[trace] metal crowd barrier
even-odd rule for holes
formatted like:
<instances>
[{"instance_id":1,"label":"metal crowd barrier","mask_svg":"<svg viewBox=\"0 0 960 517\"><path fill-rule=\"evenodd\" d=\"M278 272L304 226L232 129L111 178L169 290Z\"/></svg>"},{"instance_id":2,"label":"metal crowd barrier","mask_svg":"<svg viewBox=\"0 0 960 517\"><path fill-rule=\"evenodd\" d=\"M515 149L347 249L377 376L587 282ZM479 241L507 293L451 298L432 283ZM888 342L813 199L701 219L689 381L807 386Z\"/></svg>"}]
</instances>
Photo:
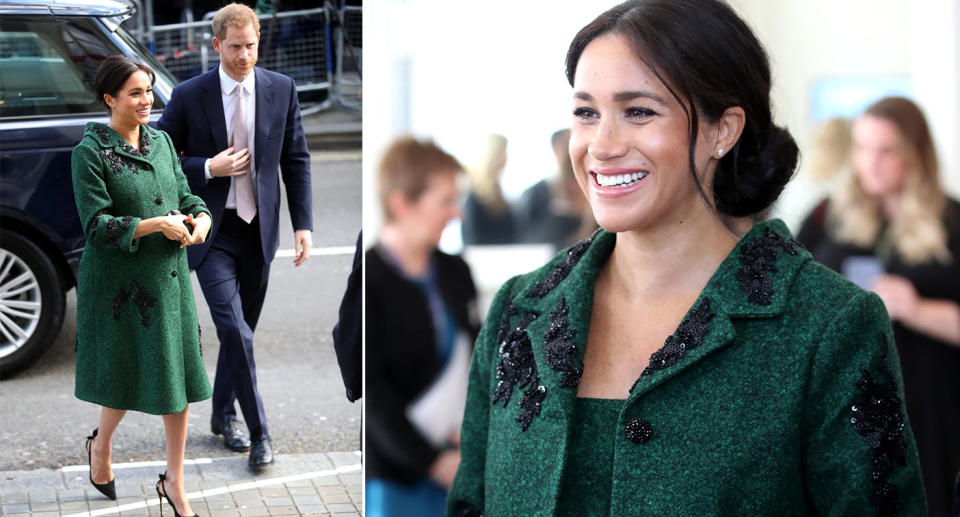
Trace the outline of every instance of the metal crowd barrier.
<instances>
[{"instance_id":1,"label":"metal crowd barrier","mask_svg":"<svg viewBox=\"0 0 960 517\"><path fill-rule=\"evenodd\" d=\"M301 114L307 114L327 109L335 103L359 110L362 104L361 83L362 8L348 6L337 9L328 3L327 7L260 15L261 32L258 65L294 78L301 100ZM213 35L208 13L203 21L154 26L150 28L148 46L171 73L182 81L208 70L219 62L219 56L213 48Z\"/></svg>"}]
</instances>

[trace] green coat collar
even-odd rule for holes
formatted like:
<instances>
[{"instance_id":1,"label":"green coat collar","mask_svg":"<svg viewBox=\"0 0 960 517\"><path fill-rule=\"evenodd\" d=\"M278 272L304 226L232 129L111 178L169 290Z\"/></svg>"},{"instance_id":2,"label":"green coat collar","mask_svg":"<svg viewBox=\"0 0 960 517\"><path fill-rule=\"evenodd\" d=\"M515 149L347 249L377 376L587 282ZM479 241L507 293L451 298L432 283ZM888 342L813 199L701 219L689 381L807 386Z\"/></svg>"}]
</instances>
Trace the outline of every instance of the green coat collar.
<instances>
[{"instance_id":1,"label":"green coat collar","mask_svg":"<svg viewBox=\"0 0 960 517\"><path fill-rule=\"evenodd\" d=\"M89 137L100 147L104 149L111 149L118 154L126 158L149 163L148 157L155 147L158 134L156 130L147 125L140 125L141 139L140 152L135 149L117 132L106 124L97 122L88 122L85 127L84 136Z\"/></svg>"},{"instance_id":2,"label":"green coat collar","mask_svg":"<svg viewBox=\"0 0 960 517\"><path fill-rule=\"evenodd\" d=\"M755 224L720 265L679 327L660 350L651 357L651 365L639 377L627 401L632 401L731 342L735 336L733 320L740 318L769 318L783 313L789 285L797 272L812 256L795 242L782 221L772 220ZM592 307L593 289L599 271L615 246L616 234L601 229L589 239L571 247L542 268L525 277L510 301L518 313L538 316L527 329L534 344L532 348L541 384L549 396L560 398L560 404L543 404L544 415L564 419L567 407L573 404L582 367ZM550 340L564 340L570 346L553 348L567 352L567 358L549 357ZM576 374L575 382L569 378Z\"/></svg>"}]
</instances>

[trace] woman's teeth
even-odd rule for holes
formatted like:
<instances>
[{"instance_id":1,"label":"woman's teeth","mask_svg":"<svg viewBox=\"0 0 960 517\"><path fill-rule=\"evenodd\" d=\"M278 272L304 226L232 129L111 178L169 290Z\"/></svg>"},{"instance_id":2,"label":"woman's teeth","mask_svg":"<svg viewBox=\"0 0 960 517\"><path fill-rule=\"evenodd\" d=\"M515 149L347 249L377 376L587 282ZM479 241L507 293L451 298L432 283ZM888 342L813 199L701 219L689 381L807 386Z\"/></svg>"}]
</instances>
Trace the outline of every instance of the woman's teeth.
<instances>
[{"instance_id":1,"label":"woman's teeth","mask_svg":"<svg viewBox=\"0 0 960 517\"><path fill-rule=\"evenodd\" d=\"M598 184L605 187L629 185L647 176L648 172L637 172L633 173L616 175L605 175L597 174L596 176Z\"/></svg>"}]
</instances>

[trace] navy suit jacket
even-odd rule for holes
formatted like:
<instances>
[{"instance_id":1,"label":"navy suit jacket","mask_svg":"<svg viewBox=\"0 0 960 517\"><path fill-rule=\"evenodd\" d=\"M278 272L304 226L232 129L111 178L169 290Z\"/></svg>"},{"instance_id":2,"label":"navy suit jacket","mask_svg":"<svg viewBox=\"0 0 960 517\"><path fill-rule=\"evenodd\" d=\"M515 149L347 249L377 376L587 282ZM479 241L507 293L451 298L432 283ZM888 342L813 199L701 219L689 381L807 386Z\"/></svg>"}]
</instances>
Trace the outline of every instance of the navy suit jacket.
<instances>
[{"instance_id":1,"label":"navy suit jacket","mask_svg":"<svg viewBox=\"0 0 960 517\"><path fill-rule=\"evenodd\" d=\"M254 153L257 187L256 191L262 252L266 263L272 262L279 245L278 219L280 203L279 179L282 175L294 230L313 230L310 158L302 126L297 92L293 80L281 74L255 67L256 112ZM182 167L192 191L206 202L213 216L212 229L205 243L188 248L189 267L194 270L203 260L219 228L230 185L230 177L217 177L206 180L203 163L228 147L228 139L221 95L219 72L216 68L190 79L175 87L158 123L159 128L169 133L180 156Z\"/></svg>"}]
</instances>

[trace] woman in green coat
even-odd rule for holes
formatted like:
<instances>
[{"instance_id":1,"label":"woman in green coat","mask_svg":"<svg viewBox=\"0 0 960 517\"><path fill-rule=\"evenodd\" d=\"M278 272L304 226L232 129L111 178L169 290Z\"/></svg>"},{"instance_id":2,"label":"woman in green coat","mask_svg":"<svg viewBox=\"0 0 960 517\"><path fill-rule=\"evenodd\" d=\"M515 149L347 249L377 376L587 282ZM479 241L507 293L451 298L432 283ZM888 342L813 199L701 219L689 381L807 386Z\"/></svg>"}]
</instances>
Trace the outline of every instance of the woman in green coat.
<instances>
[{"instance_id":1,"label":"woman in green coat","mask_svg":"<svg viewBox=\"0 0 960 517\"><path fill-rule=\"evenodd\" d=\"M72 168L76 203L87 241L80 265L77 302L77 350L75 394L79 398L102 406L98 428L87 439L91 483L106 496L116 499L110 456L113 433L127 409L163 415L167 447L167 472L158 483L158 492L166 495L176 514L192 514L184 489L183 464L189 403L209 398L212 393L201 356L199 328L184 246L201 243L210 229L211 217L201 198L192 195L168 134L148 127L155 73L143 64L118 56L106 58L97 71L96 88L111 114L109 124L88 123L83 138L72 153Z\"/></svg>"},{"instance_id":2,"label":"woman in green coat","mask_svg":"<svg viewBox=\"0 0 960 517\"><path fill-rule=\"evenodd\" d=\"M923 515L924 497L915 444L904 409L897 353L883 302L811 260L780 221L759 222L794 172L799 151L788 131L772 124L769 63L759 42L733 10L717 0L649 0L627 2L611 9L580 31L567 54L567 77L574 89L570 151L576 177L602 230L564 252L541 269L510 280L497 294L475 348L461 439L461 464L447 500L447 515L487 516L780 515Z\"/></svg>"}]
</instances>

